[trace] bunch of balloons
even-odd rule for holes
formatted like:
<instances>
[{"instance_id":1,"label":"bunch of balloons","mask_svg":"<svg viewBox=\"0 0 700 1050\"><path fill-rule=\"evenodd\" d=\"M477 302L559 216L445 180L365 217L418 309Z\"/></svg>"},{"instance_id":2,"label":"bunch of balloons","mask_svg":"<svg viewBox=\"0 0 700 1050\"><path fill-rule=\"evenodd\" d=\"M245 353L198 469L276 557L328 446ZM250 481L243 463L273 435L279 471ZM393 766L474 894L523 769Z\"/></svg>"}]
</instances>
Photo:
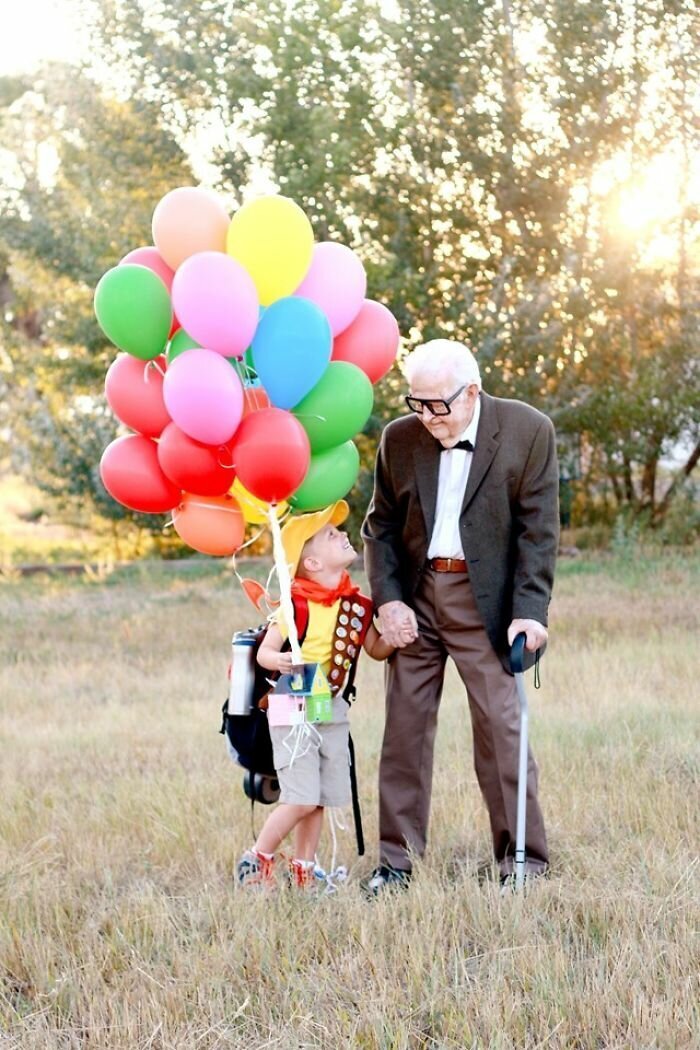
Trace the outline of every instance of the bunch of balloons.
<instances>
[{"instance_id":1,"label":"bunch of balloons","mask_svg":"<svg viewBox=\"0 0 700 1050\"><path fill-rule=\"evenodd\" d=\"M311 223L291 199L276 195L251 200L230 218L219 198L199 187L181 187L168 192L153 211L153 246L136 248L101 278L95 293L95 312L103 332L121 351L106 373L106 397L117 418L135 433L117 438L106 449L99 464L102 480L111 497L130 509L146 513L172 512L174 527L186 544L203 553L222 556L234 553L243 543L245 524L265 522L270 504L304 511L321 508L345 495L356 481L360 457L352 439L365 425L373 407L373 385L390 370L399 346L398 324L388 308L366 297L366 275L361 261L350 248L335 242L314 243Z\"/></svg>"}]
</instances>

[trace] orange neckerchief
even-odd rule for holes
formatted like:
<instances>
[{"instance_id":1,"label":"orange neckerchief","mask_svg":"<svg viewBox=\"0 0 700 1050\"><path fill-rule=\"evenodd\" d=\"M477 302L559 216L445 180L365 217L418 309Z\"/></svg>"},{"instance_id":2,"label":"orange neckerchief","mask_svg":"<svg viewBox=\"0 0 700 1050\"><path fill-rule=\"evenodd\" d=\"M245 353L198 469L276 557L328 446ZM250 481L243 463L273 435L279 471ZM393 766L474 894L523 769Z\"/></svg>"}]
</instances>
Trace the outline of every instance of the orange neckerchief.
<instances>
[{"instance_id":1,"label":"orange neckerchief","mask_svg":"<svg viewBox=\"0 0 700 1050\"><path fill-rule=\"evenodd\" d=\"M292 595L299 596L313 602L330 607L342 597L349 597L359 593L359 587L353 583L347 571L344 571L336 588L328 588L316 582L303 578L295 577L291 587Z\"/></svg>"}]
</instances>

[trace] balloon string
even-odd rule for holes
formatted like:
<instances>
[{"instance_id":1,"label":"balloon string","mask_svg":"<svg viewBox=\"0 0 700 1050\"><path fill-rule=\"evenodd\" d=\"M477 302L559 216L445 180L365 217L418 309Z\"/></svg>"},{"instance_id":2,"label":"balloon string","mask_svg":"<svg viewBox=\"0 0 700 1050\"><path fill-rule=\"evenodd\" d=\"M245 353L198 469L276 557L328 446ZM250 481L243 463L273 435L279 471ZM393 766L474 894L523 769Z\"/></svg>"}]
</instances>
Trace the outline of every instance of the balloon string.
<instances>
[{"instance_id":1,"label":"balloon string","mask_svg":"<svg viewBox=\"0 0 700 1050\"><path fill-rule=\"evenodd\" d=\"M148 372L150 368L154 368L164 378L165 376L165 372L155 360L149 360L146 364L144 368L144 382L148 383L149 379Z\"/></svg>"},{"instance_id":2,"label":"balloon string","mask_svg":"<svg viewBox=\"0 0 700 1050\"><path fill-rule=\"evenodd\" d=\"M307 419L313 419L318 420L324 422L328 422L328 417L319 414L299 413L295 411L293 414L298 420Z\"/></svg>"},{"instance_id":3,"label":"balloon string","mask_svg":"<svg viewBox=\"0 0 700 1050\"><path fill-rule=\"evenodd\" d=\"M244 398L248 401L249 394L252 388L251 383L250 376L252 372L241 358L235 358L232 364L240 380L243 387Z\"/></svg>"},{"instance_id":4,"label":"balloon string","mask_svg":"<svg viewBox=\"0 0 700 1050\"><path fill-rule=\"evenodd\" d=\"M269 572L267 577L265 590L268 595L269 593L272 580L275 575L276 570L274 563Z\"/></svg>"},{"instance_id":5,"label":"balloon string","mask_svg":"<svg viewBox=\"0 0 700 1050\"><path fill-rule=\"evenodd\" d=\"M272 535L274 560L280 585L280 601L285 620L294 665L301 665L303 661L294 614L294 609L291 594L291 582L290 571L281 537L280 525L276 515L276 505L270 505L268 512L268 518Z\"/></svg>"},{"instance_id":6,"label":"balloon string","mask_svg":"<svg viewBox=\"0 0 700 1050\"><path fill-rule=\"evenodd\" d=\"M240 514L240 509L227 507L217 504L203 503L198 501L190 500L186 504L182 504L177 508L173 510L174 521L176 521L176 516L178 512L183 512L188 507L192 506L207 509L214 509L221 510L228 513Z\"/></svg>"},{"instance_id":7,"label":"balloon string","mask_svg":"<svg viewBox=\"0 0 700 1050\"><path fill-rule=\"evenodd\" d=\"M235 564L235 559L238 553L254 543L256 541L262 536L265 530L263 527L247 541L238 548L232 557L233 564L232 566L236 575L240 579Z\"/></svg>"},{"instance_id":8,"label":"balloon string","mask_svg":"<svg viewBox=\"0 0 700 1050\"><path fill-rule=\"evenodd\" d=\"M258 397L258 393L262 388L255 386L245 385L244 388L244 399L246 403L246 407L251 411L256 411L268 406Z\"/></svg>"},{"instance_id":9,"label":"balloon string","mask_svg":"<svg viewBox=\"0 0 700 1050\"><path fill-rule=\"evenodd\" d=\"M263 500L258 500L249 493L244 494L242 490L236 490L235 495L237 502L244 504L250 509L258 513L266 513L271 505ZM288 515L290 509L288 505L283 512L278 514L278 521L283 521Z\"/></svg>"},{"instance_id":10,"label":"balloon string","mask_svg":"<svg viewBox=\"0 0 700 1050\"><path fill-rule=\"evenodd\" d=\"M244 504L250 509L252 510L263 511L259 504L255 502L253 497L248 494L244 494L241 490L236 490L236 498L239 503Z\"/></svg>"},{"instance_id":11,"label":"balloon string","mask_svg":"<svg viewBox=\"0 0 700 1050\"><path fill-rule=\"evenodd\" d=\"M245 378L242 372L242 364L240 358L234 357L233 361L230 361L242 384L245 382Z\"/></svg>"}]
</instances>

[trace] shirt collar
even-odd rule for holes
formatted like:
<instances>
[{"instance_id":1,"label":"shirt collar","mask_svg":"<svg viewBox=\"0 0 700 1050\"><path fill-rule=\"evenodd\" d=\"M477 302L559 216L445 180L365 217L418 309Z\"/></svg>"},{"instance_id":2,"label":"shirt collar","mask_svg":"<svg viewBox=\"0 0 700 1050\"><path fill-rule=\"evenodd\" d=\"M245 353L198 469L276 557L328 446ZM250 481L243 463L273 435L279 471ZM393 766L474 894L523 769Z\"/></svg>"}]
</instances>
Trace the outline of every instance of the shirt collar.
<instances>
[{"instance_id":1,"label":"shirt collar","mask_svg":"<svg viewBox=\"0 0 700 1050\"><path fill-rule=\"evenodd\" d=\"M468 427L459 435L459 440L470 440L472 444L476 447L476 440L481 408L480 394L475 401L474 413Z\"/></svg>"}]
</instances>

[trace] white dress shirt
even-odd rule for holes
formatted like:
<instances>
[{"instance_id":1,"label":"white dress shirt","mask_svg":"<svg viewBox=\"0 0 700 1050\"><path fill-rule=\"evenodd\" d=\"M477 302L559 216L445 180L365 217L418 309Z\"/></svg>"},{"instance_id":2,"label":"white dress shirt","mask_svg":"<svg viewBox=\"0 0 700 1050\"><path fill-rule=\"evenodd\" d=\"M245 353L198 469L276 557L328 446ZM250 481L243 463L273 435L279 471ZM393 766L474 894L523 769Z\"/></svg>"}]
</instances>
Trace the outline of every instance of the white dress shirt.
<instances>
[{"instance_id":1,"label":"white dress shirt","mask_svg":"<svg viewBox=\"0 0 700 1050\"><path fill-rule=\"evenodd\" d=\"M440 455L437 501L434 526L427 554L427 558L465 558L459 530L459 521L462 504L470 471L473 453L460 449L445 449ZM475 446L480 412L480 398L476 398L473 417L468 426L460 436L459 441L469 439Z\"/></svg>"}]
</instances>

